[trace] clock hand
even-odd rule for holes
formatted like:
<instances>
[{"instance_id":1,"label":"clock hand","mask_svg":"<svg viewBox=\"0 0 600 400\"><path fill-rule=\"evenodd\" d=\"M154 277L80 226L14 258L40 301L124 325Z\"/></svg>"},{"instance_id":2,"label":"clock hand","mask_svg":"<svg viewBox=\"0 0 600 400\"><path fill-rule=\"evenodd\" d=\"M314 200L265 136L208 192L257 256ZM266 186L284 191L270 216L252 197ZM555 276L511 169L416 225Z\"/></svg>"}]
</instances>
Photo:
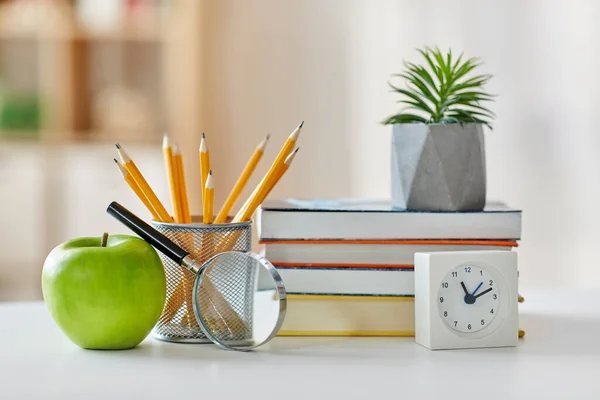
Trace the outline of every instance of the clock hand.
<instances>
[{"instance_id":1,"label":"clock hand","mask_svg":"<svg viewBox=\"0 0 600 400\"><path fill-rule=\"evenodd\" d=\"M464 299L465 303L470 305L475 303L475 297L468 292L465 285L464 286L464 282L461 282L461 285L465 293Z\"/></svg>"},{"instance_id":2,"label":"clock hand","mask_svg":"<svg viewBox=\"0 0 600 400\"><path fill-rule=\"evenodd\" d=\"M489 292L493 290L493 288L488 288L488 289L484 291L476 296L475 297L474 295L475 299L480 297Z\"/></svg>"},{"instance_id":3,"label":"clock hand","mask_svg":"<svg viewBox=\"0 0 600 400\"><path fill-rule=\"evenodd\" d=\"M481 282L473 292L472 295L476 295L475 294L483 284L483 282Z\"/></svg>"},{"instance_id":4,"label":"clock hand","mask_svg":"<svg viewBox=\"0 0 600 400\"><path fill-rule=\"evenodd\" d=\"M467 294L467 296L471 294L467 291L465 284L463 283L465 282L461 282L461 285L465 293L466 296Z\"/></svg>"}]
</instances>

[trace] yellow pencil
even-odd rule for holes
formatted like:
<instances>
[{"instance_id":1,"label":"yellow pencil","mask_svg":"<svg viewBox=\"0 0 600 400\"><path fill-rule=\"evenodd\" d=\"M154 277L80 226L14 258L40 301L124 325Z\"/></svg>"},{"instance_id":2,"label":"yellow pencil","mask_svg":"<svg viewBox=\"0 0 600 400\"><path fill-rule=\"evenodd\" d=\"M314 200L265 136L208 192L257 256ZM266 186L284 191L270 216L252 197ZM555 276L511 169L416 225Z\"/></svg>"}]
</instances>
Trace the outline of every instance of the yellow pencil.
<instances>
[{"instance_id":1,"label":"yellow pencil","mask_svg":"<svg viewBox=\"0 0 600 400\"><path fill-rule=\"evenodd\" d=\"M173 218L169 214L141 173L137 166L118 142L116 146L118 153L122 163L126 169L140 188L160 217L160 220L164 222L172 222Z\"/></svg>"},{"instance_id":2,"label":"yellow pencil","mask_svg":"<svg viewBox=\"0 0 600 400\"><path fill-rule=\"evenodd\" d=\"M286 173L299 150L299 146L293 152L289 154L285 161L279 169L274 180L274 184L268 187L267 191L260 197L258 201L258 205L262 204L262 203L283 176Z\"/></svg>"},{"instance_id":3,"label":"yellow pencil","mask_svg":"<svg viewBox=\"0 0 600 400\"><path fill-rule=\"evenodd\" d=\"M224 223L228 215L241 193L263 155L268 141L271 135L267 135L265 139L258 145L237 181L215 220L214 223Z\"/></svg>"},{"instance_id":4,"label":"yellow pencil","mask_svg":"<svg viewBox=\"0 0 600 400\"><path fill-rule=\"evenodd\" d=\"M260 189L266 184L266 180L272 176L279 168L283 163L294 147L297 141L301 130L303 126L304 121L302 121L289 136L269 170L240 209L236 215L240 215L245 213L250 203Z\"/></svg>"},{"instance_id":5,"label":"yellow pencil","mask_svg":"<svg viewBox=\"0 0 600 400\"><path fill-rule=\"evenodd\" d=\"M233 222L244 222L249 220L259 206L286 172L291 164L299 148L296 148L285 160L283 164L269 177L264 181L266 182L252 199L247 208L236 215Z\"/></svg>"},{"instance_id":6,"label":"yellow pencil","mask_svg":"<svg viewBox=\"0 0 600 400\"><path fill-rule=\"evenodd\" d=\"M205 190L205 194L206 198L203 204L203 224L211 224L213 219L214 197L214 186L213 182L212 171L209 171L208 176L206 182Z\"/></svg>"},{"instance_id":7,"label":"yellow pencil","mask_svg":"<svg viewBox=\"0 0 600 400\"><path fill-rule=\"evenodd\" d=\"M121 172L125 181L141 201L151 214L154 220L159 222L161 221L160 217L152 205L133 178L122 164L116 159L114 160Z\"/></svg>"},{"instance_id":8,"label":"yellow pencil","mask_svg":"<svg viewBox=\"0 0 600 400\"><path fill-rule=\"evenodd\" d=\"M178 177L177 181L179 189L181 210L183 218L183 223L191 223L191 217L189 209L189 202L187 194L187 188L184 169L183 164L182 156L177 144L173 144L173 155L175 168Z\"/></svg>"},{"instance_id":9,"label":"yellow pencil","mask_svg":"<svg viewBox=\"0 0 600 400\"><path fill-rule=\"evenodd\" d=\"M178 179L178 173L174 161L173 149L169 141L168 135L165 133L163 137L163 154L168 181L173 212L175 218L175 222L180 223L184 223L183 219Z\"/></svg>"},{"instance_id":10,"label":"yellow pencil","mask_svg":"<svg viewBox=\"0 0 600 400\"><path fill-rule=\"evenodd\" d=\"M200 170L201 182L202 198L203 204L205 201L205 192L206 182L208 175L210 168L211 170L210 161L210 155L207 143L206 142L205 134L203 132L199 151L200 155Z\"/></svg>"},{"instance_id":11,"label":"yellow pencil","mask_svg":"<svg viewBox=\"0 0 600 400\"><path fill-rule=\"evenodd\" d=\"M272 177L290 154L298 140L300 132L303 126L304 121L302 121L289 136L267 173L243 205L236 215L237 216L245 213L249 205L260 190L264 190L267 180L271 179Z\"/></svg>"}]
</instances>

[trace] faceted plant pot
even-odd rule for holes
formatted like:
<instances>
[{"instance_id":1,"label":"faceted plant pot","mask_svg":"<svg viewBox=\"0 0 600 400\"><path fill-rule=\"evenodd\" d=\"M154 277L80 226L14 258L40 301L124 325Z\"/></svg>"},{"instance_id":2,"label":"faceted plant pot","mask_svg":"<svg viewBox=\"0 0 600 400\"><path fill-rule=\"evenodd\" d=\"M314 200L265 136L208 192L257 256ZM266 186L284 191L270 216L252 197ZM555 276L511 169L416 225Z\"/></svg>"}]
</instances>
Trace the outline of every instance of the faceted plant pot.
<instances>
[{"instance_id":1,"label":"faceted plant pot","mask_svg":"<svg viewBox=\"0 0 600 400\"><path fill-rule=\"evenodd\" d=\"M399 209L426 211L479 211L484 208L486 201L486 166L483 128L481 124L394 124L392 133L391 192L392 207Z\"/></svg>"}]
</instances>

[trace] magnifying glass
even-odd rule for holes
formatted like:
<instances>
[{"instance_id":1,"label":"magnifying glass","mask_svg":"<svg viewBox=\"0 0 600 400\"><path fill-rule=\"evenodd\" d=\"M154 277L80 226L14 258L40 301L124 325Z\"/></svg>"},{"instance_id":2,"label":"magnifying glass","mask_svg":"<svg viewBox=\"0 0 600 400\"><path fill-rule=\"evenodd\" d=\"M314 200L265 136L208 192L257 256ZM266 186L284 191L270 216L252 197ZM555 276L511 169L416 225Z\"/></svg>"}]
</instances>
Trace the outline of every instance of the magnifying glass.
<instances>
[{"instance_id":1,"label":"magnifying glass","mask_svg":"<svg viewBox=\"0 0 600 400\"><path fill-rule=\"evenodd\" d=\"M282 279L273 265L265 258L257 254L249 252L228 251L220 253L203 263L198 262L187 252L117 202L111 202L106 211L166 256L195 275L192 298L195 317L206 337L222 348L230 350L247 351L262 345L275 337L284 321L287 304L286 292ZM246 318L239 318L242 312Z\"/></svg>"}]
</instances>

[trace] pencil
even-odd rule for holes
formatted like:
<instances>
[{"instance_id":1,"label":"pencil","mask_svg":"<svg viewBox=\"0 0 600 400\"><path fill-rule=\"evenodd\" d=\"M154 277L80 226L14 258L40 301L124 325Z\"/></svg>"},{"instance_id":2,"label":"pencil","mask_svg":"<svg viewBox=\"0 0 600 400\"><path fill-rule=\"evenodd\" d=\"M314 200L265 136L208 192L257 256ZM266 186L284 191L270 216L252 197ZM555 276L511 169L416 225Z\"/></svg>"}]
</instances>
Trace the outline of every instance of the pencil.
<instances>
[{"instance_id":1,"label":"pencil","mask_svg":"<svg viewBox=\"0 0 600 400\"><path fill-rule=\"evenodd\" d=\"M224 223L233 206L237 200L263 155L270 136L268 134L257 147L254 152L237 181L216 218L214 223Z\"/></svg>"},{"instance_id":2,"label":"pencil","mask_svg":"<svg viewBox=\"0 0 600 400\"><path fill-rule=\"evenodd\" d=\"M173 213L175 217L175 222L179 223L183 223L182 209L178 181L178 173L174 161L173 149L169 141L168 135L165 133L163 136L163 155L166 168Z\"/></svg>"},{"instance_id":3,"label":"pencil","mask_svg":"<svg viewBox=\"0 0 600 400\"><path fill-rule=\"evenodd\" d=\"M142 202L149 211L155 221L161 221L160 217L150 202L141 190L140 188L131 175L123 165L116 159L113 160L117 165L122 174L125 181L130 187L136 195Z\"/></svg>"},{"instance_id":4,"label":"pencil","mask_svg":"<svg viewBox=\"0 0 600 400\"><path fill-rule=\"evenodd\" d=\"M187 188L184 169L182 156L177 144L173 144L173 155L176 173L178 178L177 181L179 189L179 193L181 208L183 219L183 223L191 223L191 217L189 209L189 202L187 194Z\"/></svg>"},{"instance_id":5,"label":"pencil","mask_svg":"<svg viewBox=\"0 0 600 400\"><path fill-rule=\"evenodd\" d=\"M273 176L284 162L291 152L298 140L300 132L305 121L302 121L289 136L284 144L275 160L266 174L246 201L236 215L240 215L245 212L253 199L260 190L264 190L268 180Z\"/></svg>"},{"instance_id":6,"label":"pencil","mask_svg":"<svg viewBox=\"0 0 600 400\"><path fill-rule=\"evenodd\" d=\"M208 147L206 141L205 135L203 132L199 151L200 155L200 166L202 198L203 204L205 201L205 192L206 182L208 175L210 168L211 170L210 163L210 155Z\"/></svg>"},{"instance_id":7,"label":"pencil","mask_svg":"<svg viewBox=\"0 0 600 400\"><path fill-rule=\"evenodd\" d=\"M239 212L234 219L233 222L244 222L249 220L259 206L286 172L287 171L299 149L297 147L292 153L287 156L283 164L271 176L266 179L265 183L252 199L246 209Z\"/></svg>"},{"instance_id":8,"label":"pencil","mask_svg":"<svg viewBox=\"0 0 600 400\"><path fill-rule=\"evenodd\" d=\"M160 217L161 222L172 222L173 220L148 183L141 173L137 166L118 142L115 146L116 146L121 162L140 188L142 192L147 198Z\"/></svg>"},{"instance_id":9,"label":"pencil","mask_svg":"<svg viewBox=\"0 0 600 400\"><path fill-rule=\"evenodd\" d=\"M203 224L211 224L213 221L214 194L214 186L213 182L212 171L209 171L208 176L206 181L205 192L205 197L206 195L205 201L203 204Z\"/></svg>"}]
</instances>

